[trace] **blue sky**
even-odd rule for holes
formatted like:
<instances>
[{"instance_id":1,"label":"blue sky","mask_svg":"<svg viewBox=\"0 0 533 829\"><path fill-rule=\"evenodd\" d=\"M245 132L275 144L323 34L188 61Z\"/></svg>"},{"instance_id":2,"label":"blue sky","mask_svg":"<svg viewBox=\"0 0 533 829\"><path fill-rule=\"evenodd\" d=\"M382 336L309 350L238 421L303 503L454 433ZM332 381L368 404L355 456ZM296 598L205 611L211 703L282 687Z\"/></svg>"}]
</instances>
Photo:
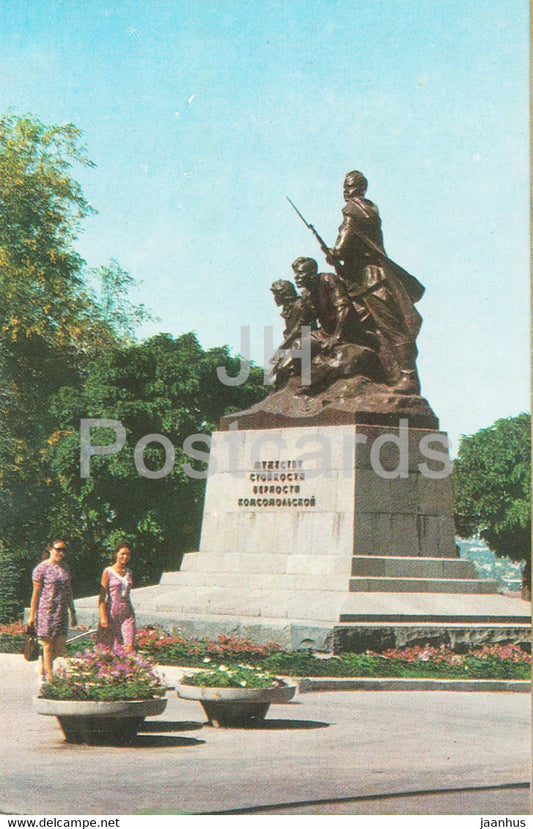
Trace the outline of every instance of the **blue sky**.
<instances>
[{"instance_id":1,"label":"blue sky","mask_svg":"<svg viewBox=\"0 0 533 829\"><path fill-rule=\"evenodd\" d=\"M528 4L523 0L167 0L147 2L115 0L0 0L0 110L30 111L47 123L73 122L82 129L96 169L76 172L98 214L88 220L78 246L90 266L116 259L143 283L136 296L161 319L140 333L196 331L203 347L228 344L238 352L242 324L252 328L252 357L262 364L263 325L281 326L268 288L274 279L290 277L290 263L299 255L316 255L324 268L317 245L285 201L288 194L327 240L333 243L340 220L343 174L357 167L369 177L369 197L380 206L388 254L424 282L427 293L418 306L425 320L419 339L419 368L424 392L456 447L459 436L529 408L529 313Z\"/></svg>"}]
</instances>

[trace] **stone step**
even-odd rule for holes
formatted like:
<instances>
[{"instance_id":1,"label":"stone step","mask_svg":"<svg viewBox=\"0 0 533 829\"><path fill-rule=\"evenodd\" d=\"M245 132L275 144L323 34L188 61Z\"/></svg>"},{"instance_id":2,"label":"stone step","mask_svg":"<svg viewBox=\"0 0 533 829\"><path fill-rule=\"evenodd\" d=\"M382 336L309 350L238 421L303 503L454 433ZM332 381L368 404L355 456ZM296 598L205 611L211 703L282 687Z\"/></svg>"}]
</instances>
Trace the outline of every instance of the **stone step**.
<instances>
[{"instance_id":1,"label":"stone step","mask_svg":"<svg viewBox=\"0 0 533 829\"><path fill-rule=\"evenodd\" d=\"M497 585L495 581L479 579L419 578L377 577L351 577L350 582L350 593L361 592L367 593L376 592L436 593L470 594L474 593L487 594L497 593Z\"/></svg>"},{"instance_id":2,"label":"stone step","mask_svg":"<svg viewBox=\"0 0 533 829\"><path fill-rule=\"evenodd\" d=\"M352 561L352 576L375 576L405 578L409 577L420 578L473 579L477 579L477 573L474 563L468 560L456 558L442 558L391 556L371 556L353 556Z\"/></svg>"},{"instance_id":3,"label":"stone step","mask_svg":"<svg viewBox=\"0 0 533 829\"><path fill-rule=\"evenodd\" d=\"M518 642L529 644L531 628L531 603L498 594L472 594L417 592L342 592L319 590L258 589L238 587L192 587L175 584L160 584L135 589L132 594L138 625L160 624L168 630L173 629L187 636L207 636L214 638L221 633L242 636L261 642L276 641L286 647L313 647L320 650L332 650L333 628L341 650L364 651L368 648L393 647L425 642L471 644ZM90 625L98 619L98 596L76 599L76 608L80 622Z\"/></svg>"},{"instance_id":4,"label":"stone step","mask_svg":"<svg viewBox=\"0 0 533 829\"><path fill-rule=\"evenodd\" d=\"M324 589L322 583L319 589L301 589L278 587L274 590L270 587L254 587L241 583L223 587L211 584L192 588L188 585L157 585L134 589L131 594L138 624L150 624L152 618L164 618L174 623L174 627L178 628L180 618L202 617L214 614L237 618L236 608L239 608L238 617L257 617L275 619L296 619L327 622L339 620L340 609L347 592L345 579L342 590ZM76 607L81 621L92 624L98 617L98 596L76 599Z\"/></svg>"},{"instance_id":5,"label":"stone step","mask_svg":"<svg viewBox=\"0 0 533 829\"><path fill-rule=\"evenodd\" d=\"M325 573L286 573L236 572L188 571L182 571L171 581L160 582L166 586L172 584L181 587L198 588L203 587L238 589L245 591L251 589L259 589L270 590L274 593L280 589L297 591L304 590L347 591L348 577L347 567L344 572L339 574Z\"/></svg>"},{"instance_id":6,"label":"stone step","mask_svg":"<svg viewBox=\"0 0 533 829\"><path fill-rule=\"evenodd\" d=\"M496 593L463 595L455 593L403 592L358 592L347 594L341 608L340 622L377 623L387 626L405 622L445 624L452 622L466 624L474 622L485 624L509 625L524 624L531 626L531 603Z\"/></svg>"},{"instance_id":7,"label":"stone step","mask_svg":"<svg viewBox=\"0 0 533 829\"><path fill-rule=\"evenodd\" d=\"M229 552L223 553L197 552L185 554L179 571L162 573L161 584L180 583L183 573L199 572L222 573L293 574L330 576L336 574L350 575L350 557L337 555L332 552L300 555L296 553L256 553Z\"/></svg>"},{"instance_id":8,"label":"stone step","mask_svg":"<svg viewBox=\"0 0 533 829\"><path fill-rule=\"evenodd\" d=\"M531 624L517 623L508 626L503 623L480 622L476 621L468 623L451 621L441 622L414 621L406 622L354 622L340 622L334 629L334 648L336 652L353 652L362 653L368 650L380 652L392 648L398 648L431 645L438 647L444 645L463 650L494 644L505 645L512 642L527 650L531 648Z\"/></svg>"},{"instance_id":9,"label":"stone step","mask_svg":"<svg viewBox=\"0 0 533 829\"><path fill-rule=\"evenodd\" d=\"M351 560L346 556L337 555L330 551L318 552L311 554L288 553L194 552L184 554L180 571L164 572L161 578L161 584L181 583L183 573L197 572L226 573L265 573L313 575L318 574L328 575L350 573L355 576L393 576L441 578L476 578L476 568L472 561L457 558L374 555L355 555Z\"/></svg>"},{"instance_id":10,"label":"stone step","mask_svg":"<svg viewBox=\"0 0 533 829\"><path fill-rule=\"evenodd\" d=\"M172 590L168 589L164 594L133 596L136 617L145 618L151 613L171 614L178 618L182 613L199 615L214 614L235 616L235 609L239 607L239 616L270 618L294 618L314 620L338 620L344 594L340 591L279 589L275 590L237 586L232 588L207 587L203 586L192 589L188 587L179 588L175 586Z\"/></svg>"}]
</instances>

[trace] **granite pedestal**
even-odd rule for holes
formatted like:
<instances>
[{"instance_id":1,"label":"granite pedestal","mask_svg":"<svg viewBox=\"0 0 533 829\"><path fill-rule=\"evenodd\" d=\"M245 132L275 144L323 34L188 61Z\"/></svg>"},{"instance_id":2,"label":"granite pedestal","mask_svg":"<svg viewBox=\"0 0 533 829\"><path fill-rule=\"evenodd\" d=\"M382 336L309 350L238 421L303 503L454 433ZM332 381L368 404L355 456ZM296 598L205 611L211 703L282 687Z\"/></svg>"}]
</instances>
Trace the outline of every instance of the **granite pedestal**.
<instances>
[{"instance_id":1,"label":"granite pedestal","mask_svg":"<svg viewBox=\"0 0 533 829\"><path fill-rule=\"evenodd\" d=\"M492 641L528 642L530 629L530 604L499 595L493 581L478 578L473 563L460 558L455 545L449 459L445 434L432 429L347 424L343 425L233 430L213 434L200 547L200 551L186 554L179 572L164 573L158 586L133 590L133 600L139 623L159 623L181 629L185 635L215 636L219 633L245 636L257 642L276 641L287 647L311 647L324 650L362 650L429 641L468 645Z\"/></svg>"}]
</instances>

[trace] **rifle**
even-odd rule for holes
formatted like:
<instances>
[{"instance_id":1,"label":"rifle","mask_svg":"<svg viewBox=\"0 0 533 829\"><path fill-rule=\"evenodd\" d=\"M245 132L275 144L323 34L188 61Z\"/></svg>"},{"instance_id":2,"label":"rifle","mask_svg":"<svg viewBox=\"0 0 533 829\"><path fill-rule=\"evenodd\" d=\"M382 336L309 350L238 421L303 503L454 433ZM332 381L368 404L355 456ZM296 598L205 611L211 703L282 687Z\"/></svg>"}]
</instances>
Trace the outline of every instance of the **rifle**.
<instances>
[{"instance_id":1,"label":"rifle","mask_svg":"<svg viewBox=\"0 0 533 829\"><path fill-rule=\"evenodd\" d=\"M364 234L352 227L352 232L369 248L379 255L391 268L402 283L407 291L413 302L418 302L424 294L425 290L424 286L415 277L389 258L379 246ZM327 258L331 254L331 250L326 244L313 225L307 222L290 198L287 196L286 198L303 222L312 232L319 243L321 249ZM333 265L338 276L343 277L343 270L340 262Z\"/></svg>"},{"instance_id":2,"label":"rifle","mask_svg":"<svg viewBox=\"0 0 533 829\"><path fill-rule=\"evenodd\" d=\"M310 229L317 240L322 251L327 258L330 254L330 249L323 239L312 224L308 223L304 217L289 197L285 196L297 214L308 229ZM337 275L341 277L343 276L340 264L335 263L334 268Z\"/></svg>"},{"instance_id":3,"label":"rifle","mask_svg":"<svg viewBox=\"0 0 533 829\"><path fill-rule=\"evenodd\" d=\"M306 226L311 230L317 240L319 244L321 249L325 255L329 255L330 250L329 248L323 239L318 233L315 228L312 224L308 223L304 217L292 201L288 196L285 196L295 211L301 219Z\"/></svg>"}]
</instances>

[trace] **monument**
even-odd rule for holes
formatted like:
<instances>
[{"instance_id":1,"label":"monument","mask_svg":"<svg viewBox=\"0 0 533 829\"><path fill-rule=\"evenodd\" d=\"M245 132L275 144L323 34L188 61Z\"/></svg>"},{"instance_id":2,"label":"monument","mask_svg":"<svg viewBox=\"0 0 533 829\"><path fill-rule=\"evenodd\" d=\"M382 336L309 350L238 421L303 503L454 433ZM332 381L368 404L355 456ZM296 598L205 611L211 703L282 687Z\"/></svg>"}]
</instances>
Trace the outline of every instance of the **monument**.
<instances>
[{"instance_id":1,"label":"monument","mask_svg":"<svg viewBox=\"0 0 533 829\"><path fill-rule=\"evenodd\" d=\"M476 644L492 641L527 642L530 630L530 605L497 594L495 582L477 577L474 563L459 558L455 542L447 435L439 430L439 421L419 389L416 340L422 320L416 306L425 291L420 282L386 255L377 206L366 198L367 180L358 170L345 176L342 220L335 245L330 249L298 211L319 242L331 271L319 272L316 260L300 256L292 264L294 282L280 278L270 287L285 324L284 340L272 363L273 389L265 399L249 409L225 416L212 438L200 551L185 555L180 572L164 573L159 586L136 589L134 600L139 622L170 624L190 635L236 634L259 642L276 641L287 647L311 647L321 650L362 650L422 642Z\"/></svg>"}]
</instances>

